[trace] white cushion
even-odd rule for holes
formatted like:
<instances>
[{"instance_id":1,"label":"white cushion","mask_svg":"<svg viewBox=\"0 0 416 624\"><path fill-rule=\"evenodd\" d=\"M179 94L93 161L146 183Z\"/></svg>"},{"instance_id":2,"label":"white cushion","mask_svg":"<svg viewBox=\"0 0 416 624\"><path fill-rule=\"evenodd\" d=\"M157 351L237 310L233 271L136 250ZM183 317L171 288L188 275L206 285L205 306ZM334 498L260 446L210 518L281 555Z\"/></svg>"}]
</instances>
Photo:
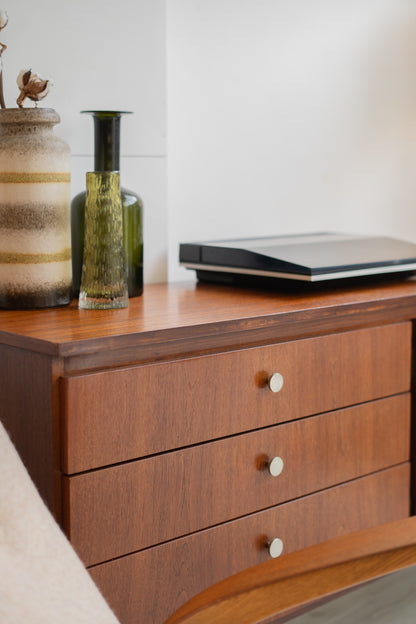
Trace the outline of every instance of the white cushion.
<instances>
[{"instance_id":1,"label":"white cushion","mask_svg":"<svg viewBox=\"0 0 416 624\"><path fill-rule=\"evenodd\" d=\"M44 504L1 423L0 425L0 624L117 624L118 620L109 608L67 539Z\"/></svg>"}]
</instances>

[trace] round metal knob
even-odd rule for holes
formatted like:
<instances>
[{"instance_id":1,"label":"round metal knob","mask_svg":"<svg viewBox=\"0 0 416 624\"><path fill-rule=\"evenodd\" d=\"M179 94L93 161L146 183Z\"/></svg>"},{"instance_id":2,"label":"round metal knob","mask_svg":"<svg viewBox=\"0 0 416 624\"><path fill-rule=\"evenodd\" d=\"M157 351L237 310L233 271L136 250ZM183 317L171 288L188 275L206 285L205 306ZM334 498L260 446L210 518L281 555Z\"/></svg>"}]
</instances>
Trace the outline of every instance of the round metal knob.
<instances>
[{"instance_id":1,"label":"round metal knob","mask_svg":"<svg viewBox=\"0 0 416 624\"><path fill-rule=\"evenodd\" d=\"M283 550L283 543L281 539L280 538L276 538L267 544L268 551L271 558L276 558L280 556L282 554Z\"/></svg>"},{"instance_id":2,"label":"round metal knob","mask_svg":"<svg viewBox=\"0 0 416 624\"><path fill-rule=\"evenodd\" d=\"M279 373L274 373L269 377L268 381L268 385L271 391L275 393L279 392L282 389L284 381L283 376Z\"/></svg>"},{"instance_id":3,"label":"round metal knob","mask_svg":"<svg viewBox=\"0 0 416 624\"><path fill-rule=\"evenodd\" d=\"M267 464L268 469L271 476L276 477L281 474L282 471L284 466L284 463L281 457L276 456L269 460Z\"/></svg>"}]
</instances>

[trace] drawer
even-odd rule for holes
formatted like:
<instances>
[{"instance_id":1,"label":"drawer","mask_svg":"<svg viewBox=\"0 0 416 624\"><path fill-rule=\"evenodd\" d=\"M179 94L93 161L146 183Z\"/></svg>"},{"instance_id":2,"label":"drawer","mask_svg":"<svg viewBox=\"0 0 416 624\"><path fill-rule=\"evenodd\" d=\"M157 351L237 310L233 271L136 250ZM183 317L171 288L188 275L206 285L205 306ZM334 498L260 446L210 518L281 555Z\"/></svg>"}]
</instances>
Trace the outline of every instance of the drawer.
<instances>
[{"instance_id":1,"label":"drawer","mask_svg":"<svg viewBox=\"0 0 416 624\"><path fill-rule=\"evenodd\" d=\"M347 533L409 516L409 465L404 465L279 506L193 535L91 568L90 574L123 624L151 623L160 624L176 609L199 591L230 575L268 559L268 554L265 545L267 539L278 536L282 539L286 553Z\"/></svg>"},{"instance_id":2,"label":"drawer","mask_svg":"<svg viewBox=\"0 0 416 624\"><path fill-rule=\"evenodd\" d=\"M64 528L85 564L97 563L211 526L409 460L410 444L410 394L404 394L380 400L201 445L63 479ZM274 478L267 468L267 459L279 455L284 461L283 472Z\"/></svg>"},{"instance_id":3,"label":"drawer","mask_svg":"<svg viewBox=\"0 0 416 624\"><path fill-rule=\"evenodd\" d=\"M410 387L411 323L401 323L285 343L171 362L65 377L61 378L62 447L61 452L63 473L71 474L239 433L407 391ZM271 392L266 381L276 371L284 377L283 388L277 393Z\"/></svg>"}]
</instances>

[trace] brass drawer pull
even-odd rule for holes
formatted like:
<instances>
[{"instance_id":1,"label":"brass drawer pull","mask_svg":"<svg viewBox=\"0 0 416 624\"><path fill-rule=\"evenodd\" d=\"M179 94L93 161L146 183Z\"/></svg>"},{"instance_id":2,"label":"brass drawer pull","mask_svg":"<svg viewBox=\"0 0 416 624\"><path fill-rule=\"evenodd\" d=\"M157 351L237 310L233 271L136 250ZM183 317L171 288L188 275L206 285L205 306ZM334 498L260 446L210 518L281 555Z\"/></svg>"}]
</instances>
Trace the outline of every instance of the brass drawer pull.
<instances>
[{"instance_id":1,"label":"brass drawer pull","mask_svg":"<svg viewBox=\"0 0 416 624\"><path fill-rule=\"evenodd\" d=\"M284 464L284 463L281 457L276 456L276 457L271 458L267 463L267 467L269 472L271 476L276 477L280 475L283 470Z\"/></svg>"},{"instance_id":2,"label":"brass drawer pull","mask_svg":"<svg viewBox=\"0 0 416 624\"><path fill-rule=\"evenodd\" d=\"M274 393L278 393L282 388L284 383L284 379L282 375L279 373L274 373L269 377L268 381L268 385L270 390Z\"/></svg>"},{"instance_id":3,"label":"brass drawer pull","mask_svg":"<svg viewBox=\"0 0 416 624\"><path fill-rule=\"evenodd\" d=\"M282 554L283 550L283 543L281 539L279 538L274 538L272 541L267 543L267 547L269 554L271 558L276 558L280 556Z\"/></svg>"}]
</instances>

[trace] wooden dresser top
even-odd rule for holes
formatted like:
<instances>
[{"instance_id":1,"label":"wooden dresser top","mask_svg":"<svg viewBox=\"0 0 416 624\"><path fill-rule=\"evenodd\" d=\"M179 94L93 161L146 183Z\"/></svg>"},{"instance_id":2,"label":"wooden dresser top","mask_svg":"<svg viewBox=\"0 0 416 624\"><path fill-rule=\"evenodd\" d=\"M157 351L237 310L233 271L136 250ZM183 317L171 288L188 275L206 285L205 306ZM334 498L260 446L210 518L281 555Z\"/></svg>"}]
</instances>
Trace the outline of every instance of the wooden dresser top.
<instances>
[{"instance_id":1,"label":"wooden dresser top","mask_svg":"<svg viewBox=\"0 0 416 624\"><path fill-rule=\"evenodd\" d=\"M67 307L29 311L0 311L0 343L58 357L69 357L102 352L113 349L163 345L170 343L183 343L178 351L204 350L228 344L239 345L270 340L278 341L379 323L406 320L416 316L416 279L367 286L316 290L312 292L293 292L283 293L187 282L147 285L142 296L131 300L128 309L100 311L78 310L76 299Z\"/></svg>"}]
</instances>

